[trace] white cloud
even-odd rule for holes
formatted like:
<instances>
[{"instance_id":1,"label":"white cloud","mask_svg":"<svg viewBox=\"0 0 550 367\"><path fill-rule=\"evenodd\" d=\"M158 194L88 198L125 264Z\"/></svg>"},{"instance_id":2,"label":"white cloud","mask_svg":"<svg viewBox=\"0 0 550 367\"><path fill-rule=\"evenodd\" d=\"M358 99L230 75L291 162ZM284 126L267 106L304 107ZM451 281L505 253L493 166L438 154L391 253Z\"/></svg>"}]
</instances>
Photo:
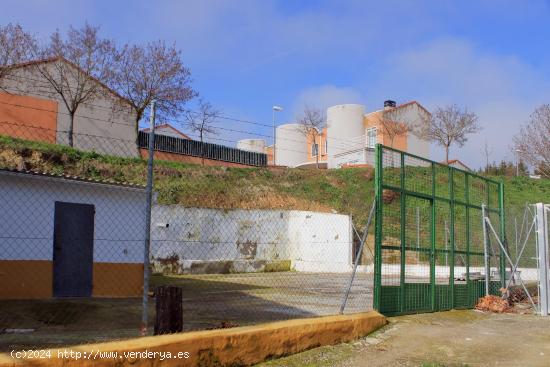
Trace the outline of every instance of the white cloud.
<instances>
[{"instance_id":1,"label":"white cloud","mask_svg":"<svg viewBox=\"0 0 550 367\"><path fill-rule=\"evenodd\" d=\"M461 149L455 146L451 148L451 158L458 158L475 167L482 166L484 159L480 153L485 139L494 150L492 159L515 159L510 152L511 139L519 129L519 125L525 121L536 106L550 99L550 81L543 73L514 55L499 54L485 52L467 40L454 38L445 38L435 40L415 49L392 55L389 70L372 86L376 91L368 93L369 97L380 97L380 92L396 91L402 99L416 99L430 108L440 105L455 103L478 113L483 131L471 137L468 143ZM431 158L439 159L443 156L440 149L435 148Z\"/></svg>"},{"instance_id":2,"label":"white cloud","mask_svg":"<svg viewBox=\"0 0 550 367\"><path fill-rule=\"evenodd\" d=\"M332 85L324 85L307 88L298 93L293 106L294 116L301 113L306 105L313 108L318 108L324 110L329 107L337 104L354 103L362 103L363 99L360 92L353 88L345 87L340 87Z\"/></svg>"}]
</instances>

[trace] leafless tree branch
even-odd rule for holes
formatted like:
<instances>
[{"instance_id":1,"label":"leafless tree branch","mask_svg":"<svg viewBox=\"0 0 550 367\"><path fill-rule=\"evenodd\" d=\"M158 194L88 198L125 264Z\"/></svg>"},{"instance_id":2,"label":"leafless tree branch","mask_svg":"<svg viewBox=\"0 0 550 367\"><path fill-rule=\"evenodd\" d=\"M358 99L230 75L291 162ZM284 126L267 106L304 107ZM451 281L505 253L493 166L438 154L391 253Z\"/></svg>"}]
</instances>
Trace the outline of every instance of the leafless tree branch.
<instances>
[{"instance_id":1,"label":"leafless tree branch","mask_svg":"<svg viewBox=\"0 0 550 367\"><path fill-rule=\"evenodd\" d=\"M36 48L37 43L35 38L29 33L25 32L19 24L12 24L10 23L5 26L0 26L0 89L2 86L2 79L8 76L12 70L12 66L24 62L31 60L33 56L32 50Z\"/></svg>"},{"instance_id":2,"label":"leafless tree branch","mask_svg":"<svg viewBox=\"0 0 550 367\"><path fill-rule=\"evenodd\" d=\"M437 107L432 114L431 119L417 128L416 133L419 137L433 141L445 148L445 162L449 162L449 152L451 145L455 143L459 146L463 146L466 142L469 134L478 133L481 129L478 120L478 116L473 112L471 112L466 109L461 109L455 105L441 107Z\"/></svg>"},{"instance_id":3,"label":"leafless tree branch","mask_svg":"<svg viewBox=\"0 0 550 367\"><path fill-rule=\"evenodd\" d=\"M114 57L114 46L112 41L99 37L99 27L95 27L86 23L81 29L70 28L64 38L57 30L51 35L49 43L42 47L38 47L35 51L36 57L55 60L54 62L36 63L34 67L50 85L54 91L58 94L68 110L70 121L68 132L68 144L73 147L74 117L79 107L83 104L92 102L101 95L106 95L111 92L99 81L105 81L110 79L112 74Z\"/></svg>"},{"instance_id":4,"label":"leafless tree branch","mask_svg":"<svg viewBox=\"0 0 550 367\"><path fill-rule=\"evenodd\" d=\"M185 112L183 106L198 94L191 88L191 75L189 69L183 65L180 51L176 49L175 45L168 46L162 41L150 42L144 46L138 45L126 45L117 52L114 72L109 84L130 102L136 113L136 131L145 111L152 101L156 99L157 113L159 119L168 119L179 115Z\"/></svg>"},{"instance_id":5,"label":"leafless tree branch","mask_svg":"<svg viewBox=\"0 0 550 367\"><path fill-rule=\"evenodd\" d=\"M198 111L191 111L189 110L185 112L185 116L186 124L191 131L198 134L201 142L203 142L207 134L217 134L214 124L219 118L221 115L221 111L216 109L208 102L201 98L198 100ZM204 144L203 146L203 150L201 154L202 160L202 164L204 164Z\"/></svg>"},{"instance_id":6,"label":"leafless tree branch","mask_svg":"<svg viewBox=\"0 0 550 367\"><path fill-rule=\"evenodd\" d=\"M312 141L312 145L317 148L315 148L316 168L319 169L319 158L321 153L320 144L320 137L324 126L326 121L326 116L320 109L312 108L306 105L303 112L297 120L300 125L300 132Z\"/></svg>"},{"instance_id":7,"label":"leafless tree branch","mask_svg":"<svg viewBox=\"0 0 550 367\"><path fill-rule=\"evenodd\" d=\"M536 171L545 177L550 178L550 104L544 104L536 109L531 115L529 120L521 129L519 133L514 139L514 148L518 150L519 157L530 165L534 167Z\"/></svg>"}]
</instances>

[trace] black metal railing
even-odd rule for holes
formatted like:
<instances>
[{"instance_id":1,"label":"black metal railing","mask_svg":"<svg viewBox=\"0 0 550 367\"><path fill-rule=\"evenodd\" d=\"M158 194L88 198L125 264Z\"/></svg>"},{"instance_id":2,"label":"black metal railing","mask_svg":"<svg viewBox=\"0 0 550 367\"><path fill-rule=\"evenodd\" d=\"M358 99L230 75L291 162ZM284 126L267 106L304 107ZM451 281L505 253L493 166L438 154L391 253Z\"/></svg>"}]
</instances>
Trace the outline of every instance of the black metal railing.
<instances>
[{"instance_id":1,"label":"black metal railing","mask_svg":"<svg viewBox=\"0 0 550 367\"><path fill-rule=\"evenodd\" d=\"M200 157L207 159L216 160L253 166L267 166L267 155L264 153L251 152L238 149L215 144L202 142L194 140L185 139L162 135L155 134L154 150L177 154ZM147 149L149 142L149 134L139 130L138 141L139 147Z\"/></svg>"}]
</instances>

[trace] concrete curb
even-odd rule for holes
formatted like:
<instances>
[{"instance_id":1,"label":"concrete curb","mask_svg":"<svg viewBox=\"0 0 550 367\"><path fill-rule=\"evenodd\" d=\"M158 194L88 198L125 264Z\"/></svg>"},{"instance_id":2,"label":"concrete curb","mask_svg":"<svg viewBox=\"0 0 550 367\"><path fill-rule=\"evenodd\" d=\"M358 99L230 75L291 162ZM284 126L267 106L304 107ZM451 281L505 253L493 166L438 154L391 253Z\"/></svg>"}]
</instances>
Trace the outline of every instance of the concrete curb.
<instances>
[{"instance_id":1,"label":"concrete curb","mask_svg":"<svg viewBox=\"0 0 550 367\"><path fill-rule=\"evenodd\" d=\"M268 358L284 356L320 346L329 345L350 341L369 334L386 324L386 318L373 310L372 312L283 321L252 326L192 332L170 335L138 338L129 340L76 346L50 350L52 356L48 358L13 359L8 352L0 354L0 367L17 366L181 366L245 366L261 362ZM73 353L73 357L62 357L62 352ZM76 358L76 353L81 353L80 358ZM189 353L186 359L184 352Z\"/></svg>"}]
</instances>

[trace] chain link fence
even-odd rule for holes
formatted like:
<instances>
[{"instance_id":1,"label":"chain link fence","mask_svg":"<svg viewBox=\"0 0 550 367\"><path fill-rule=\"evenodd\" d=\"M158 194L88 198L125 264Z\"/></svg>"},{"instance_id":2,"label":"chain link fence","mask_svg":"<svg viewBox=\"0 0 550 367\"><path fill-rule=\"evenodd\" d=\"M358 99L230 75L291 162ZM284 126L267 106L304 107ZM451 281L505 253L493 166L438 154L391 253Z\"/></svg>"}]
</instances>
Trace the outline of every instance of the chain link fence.
<instances>
[{"instance_id":1,"label":"chain link fence","mask_svg":"<svg viewBox=\"0 0 550 367\"><path fill-rule=\"evenodd\" d=\"M0 126L0 264L0 350L60 346L140 336L144 307L146 303L147 334L153 334L159 286L170 286L181 290L183 331L231 327L276 320L319 316L372 310L374 236L367 239L362 255L357 256L366 227L366 218L326 211L287 210L283 207L261 209L233 207L216 207L216 201L202 200L209 205L198 205L209 183L191 189L178 183L181 163L154 161L155 176L169 178L170 182L158 179L154 181L150 228L147 228L147 164L133 139L72 133L74 148L68 147L65 138L69 132L28 125L23 130L17 122L1 121ZM179 204L182 195L194 195L193 205ZM149 271L143 265L150 232ZM357 271L350 288L350 279L356 261ZM145 303L143 297L145 283L148 287Z\"/></svg>"},{"instance_id":2,"label":"chain link fence","mask_svg":"<svg viewBox=\"0 0 550 367\"><path fill-rule=\"evenodd\" d=\"M547 307L541 298L541 290L543 295L548 293L543 290L545 281L548 288L548 275L550 267L548 263L548 239L540 245L539 240L548 236L548 228L543 222L549 218L539 220L539 215L536 204L527 203L521 206L511 206L506 208L506 237L502 244L506 251L507 256L506 271L506 284L503 291L503 295L518 313L528 313L543 314L547 313ZM496 251L495 247L500 245L494 238L491 242L492 251Z\"/></svg>"}]
</instances>

